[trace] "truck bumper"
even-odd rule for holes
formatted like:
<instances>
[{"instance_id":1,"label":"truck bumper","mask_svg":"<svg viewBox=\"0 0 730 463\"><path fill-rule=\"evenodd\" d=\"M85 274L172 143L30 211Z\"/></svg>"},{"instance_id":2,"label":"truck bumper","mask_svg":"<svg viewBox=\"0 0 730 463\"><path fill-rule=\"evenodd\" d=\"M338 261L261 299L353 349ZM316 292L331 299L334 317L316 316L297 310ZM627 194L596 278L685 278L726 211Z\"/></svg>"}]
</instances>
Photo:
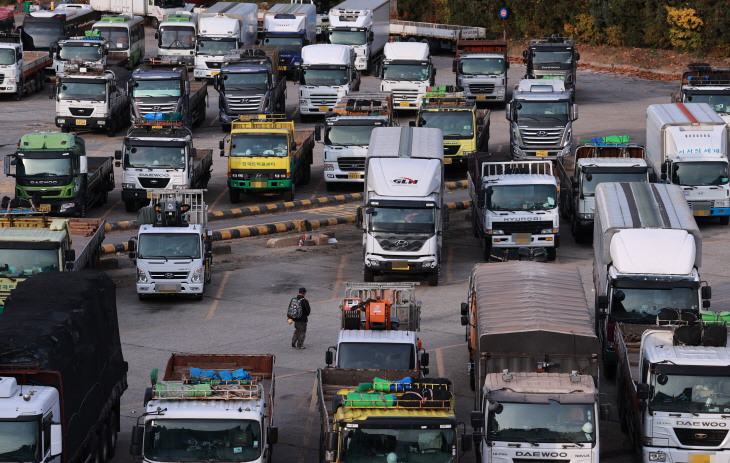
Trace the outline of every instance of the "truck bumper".
<instances>
[{"instance_id":1,"label":"truck bumper","mask_svg":"<svg viewBox=\"0 0 730 463\"><path fill-rule=\"evenodd\" d=\"M722 216L730 216L730 208L714 208L714 207L710 209L710 215L711 217Z\"/></svg>"},{"instance_id":2,"label":"truck bumper","mask_svg":"<svg viewBox=\"0 0 730 463\"><path fill-rule=\"evenodd\" d=\"M51 211L50 215L57 216L76 216L81 207L80 198L49 199L43 198L40 204L49 204L51 207ZM26 190L26 193L32 195L33 191Z\"/></svg>"},{"instance_id":3,"label":"truck bumper","mask_svg":"<svg viewBox=\"0 0 730 463\"><path fill-rule=\"evenodd\" d=\"M525 247L529 248L540 247L553 247L558 248L560 244L560 237L558 232L553 234L536 234L530 235L530 242L526 243L518 243L516 239L516 235L488 235L492 241L492 246L495 248L514 248Z\"/></svg>"},{"instance_id":4,"label":"truck bumper","mask_svg":"<svg viewBox=\"0 0 730 463\"><path fill-rule=\"evenodd\" d=\"M121 193L122 201L147 201L147 190L141 189L122 189Z\"/></svg>"},{"instance_id":5,"label":"truck bumper","mask_svg":"<svg viewBox=\"0 0 730 463\"><path fill-rule=\"evenodd\" d=\"M6 81L2 84L0 84L0 93L15 93L17 90L17 83L13 82L8 82Z\"/></svg>"},{"instance_id":6,"label":"truck bumper","mask_svg":"<svg viewBox=\"0 0 730 463\"><path fill-rule=\"evenodd\" d=\"M706 461L716 463L728 463L730 460L730 450L725 449L708 451L703 451L696 449L692 450L688 450L664 447L642 447L641 461L645 463L680 463ZM706 460L698 458L696 457L705 457Z\"/></svg>"},{"instance_id":7,"label":"truck bumper","mask_svg":"<svg viewBox=\"0 0 730 463\"><path fill-rule=\"evenodd\" d=\"M331 163L333 167L333 171L326 171L324 174L324 179L326 183L364 183L364 171L359 171L355 172L351 171L342 171L336 162Z\"/></svg>"},{"instance_id":8,"label":"truck bumper","mask_svg":"<svg viewBox=\"0 0 730 463\"><path fill-rule=\"evenodd\" d=\"M300 104L299 109L300 113L310 115L321 115L323 118L329 110L330 112L334 107L324 106L319 106L317 107L304 105Z\"/></svg>"},{"instance_id":9,"label":"truck bumper","mask_svg":"<svg viewBox=\"0 0 730 463\"><path fill-rule=\"evenodd\" d=\"M388 256L372 255L365 256L364 268L377 272L383 273L404 274L427 274L438 273L440 265L436 256L413 256L413 259L403 260L390 260Z\"/></svg>"},{"instance_id":10,"label":"truck bumper","mask_svg":"<svg viewBox=\"0 0 730 463\"><path fill-rule=\"evenodd\" d=\"M267 111L262 110L256 110L248 112L232 113L229 114L219 110L219 116L221 124L230 124L238 119L240 115L251 114L261 114Z\"/></svg>"},{"instance_id":11,"label":"truck bumper","mask_svg":"<svg viewBox=\"0 0 730 463\"><path fill-rule=\"evenodd\" d=\"M586 220L578 219L577 222L578 223L577 227L579 232L584 233L589 233L592 235L594 228L594 220Z\"/></svg>"},{"instance_id":12,"label":"truck bumper","mask_svg":"<svg viewBox=\"0 0 730 463\"><path fill-rule=\"evenodd\" d=\"M151 295L158 294L164 295L171 294L201 294L204 290L204 283L190 283L186 281L166 281L162 282L136 283L137 294Z\"/></svg>"},{"instance_id":13,"label":"truck bumper","mask_svg":"<svg viewBox=\"0 0 730 463\"><path fill-rule=\"evenodd\" d=\"M228 187L232 189L240 189L255 192L265 192L273 190L285 190L291 187L291 179L282 179L261 181L241 180L228 179Z\"/></svg>"},{"instance_id":14,"label":"truck bumper","mask_svg":"<svg viewBox=\"0 0 730 463\"><path fill-rule=\"evenodd\" d=\"M467 161L467 159L465 155L456 155L452 156L444 156L444 164L449 165L447 164L452 164L465 165Z\"/></svg>"},{"instance_id":15,"label":"truck bumper","mask_svg":"<svg viewBox=\"0 0 730 463\"><path fill-rule=\"evenodd\" d=\"M499 88L495 88L494 94L465 94L466 99L468 103L473 103L504 102L505 100L505 91L503 86ZM502 91L498 92L500 88Z\"/></svg>"},{"instance_id":16,"label":"truck bumper","mask_svg":"<svg viewBox=\"0 0 730 463\"><path fill-rule=\"evenodd\" d=\"M542 150L538 150L530 148L523 148L513 143L511 145L511 154L513 158L524 160L545 160L546 158L553 159L560 157L571 156L572 144L565 147L555 147Z\"/></svg>"},{"instance_id":17,"label":"truck bumper","mask_svg":"<svg viewBox=\"0 0 730 463\"><path fill-rule=\"evenodd\" d=\"M204 78L207 79L211 79L220 72L219 70L203 69L197 69L197 67L194 71L194 77L200 79Z\"/></svg>"},{"instance_id":18,"label":"truck bumper","mask_svg":"<svg viewBox=\"0 0 730 463\"><path fill-rule=\"evenodd\" d=\"M99 129L105 129L109 127L111 123L111 117L101 118L79 118L71 116L57 116L55 119L55 125L58 127L88 128Z\"/></svg>"}]
</instances>

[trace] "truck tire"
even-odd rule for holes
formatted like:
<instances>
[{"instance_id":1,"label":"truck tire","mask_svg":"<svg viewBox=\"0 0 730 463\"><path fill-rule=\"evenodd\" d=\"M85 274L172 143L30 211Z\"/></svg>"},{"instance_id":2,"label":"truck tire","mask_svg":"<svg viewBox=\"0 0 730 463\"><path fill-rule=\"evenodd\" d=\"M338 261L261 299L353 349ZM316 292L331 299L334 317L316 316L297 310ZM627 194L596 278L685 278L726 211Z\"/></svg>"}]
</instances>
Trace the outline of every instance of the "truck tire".
<instances>
[{"instance_id":1,"label":"truck tire","mask_svg":"<svg viewBox=\"0 0 730 463\"><path fill-rule=\"evenodd\" d=\"M547 261L555 261L557 256L557 248L553 247L548 247L550 248L546 248L547 257Z\"/></svg>"},{"instance_id":2,"label":"truck tire","mask_svg":"<svg viewBox=\"0 0 730 463\"><path fill-rule=\"evenodd\" d=\"M106 424L107 423L102 423L98 431L98 440L102 462L106 463L110 460L109 449L109 429Z\"/></svg>"},{"instance_id":3,"label":"truck tire","mask_svg":"<svg viewBox=\"0 0 730 463\"><path fill-rule=\"evenodd\" d=\"M21 80L18 84L16 94L15 92L14 97L15 101L19 101L22 97L24 89L24 82Z\"/></svg>"},{"instance_id":4,"label":"truck tire","mask_svg":"<svg viewBox=\"0 0 730 463\"><path fill-rule=\"evenodd\" d=\"M236 189L232 188L229 187L229 194L230 202L234 204L239 203L241 199L240 198L240 191Z\"/></svg>"},{"instance_id":5,"label":"truck tire","mask_svg":"<svg viewBox=\"0 0 730 463\"><path fill-rule=\"evenodd\" d=\"M369 283L374 282L374 272L366 267L364 269L364 281L365 283Z\"/></svg>"},{"instance_id":6,"label":"truck tire","mask_svg":"<svg viewBox=\"0 0 730 463\"><path fill-rule=\"evenodd\" d=\"M202 301L204 296L204 291L198 294L195 294L193 298L196 301Z\"/></svg>"},{"instance_id":7,"label":"truck tire","mask_svg":"<svg viewBox=\"0 0 730 463\"><path fill-rule=\"evenodd\" d=\"M126 200L125 203L125 208L126 212L135 212L136 206L136 204L134 200Z\"/></svg>"},{"instance_id":8,"label":"truck tire","mask_svg":"<svg viewBox=\"0 0 730 463\"><path fill-rule=\"evenodd\" d=\"M107 436L108 440L107 449L107 454L108 460L112 459L115 455L118 436L117 416L118 402L113 408L107 420Z\"/></svg>"},{"instance_id":9,"label":"truck tire","mask_svg":"<svg viewBox=\"0 0 730 463\"><path fill-rule=\"evenodd\" d=\"M723 225L728 225L730 222L730 216L721 216L720 219L720 224Z\"/></svg>"},{"instance_id":10,"label":"truck tire","mask_svg":"<svg viewBox=\"0 0 730 463\"><path fill-rule=\"evenodd\" d=\"M45 71L39 71L38 75L37 76L37 90L38 92L42 92L45 88Z\"/></svg>"},{"instance_id":11,"label":"truck tire","mask_svg":"<svg viewBox=\"0 0 730 463\"><path fill-rule=\"evenodd\" d=\"M91 441L89 448L89 453L90 457L89 459L89 463L107 463L103 460L102 453L102 447L99 437L99 433L96 433Z\"/></svg>"},{"instance_id":12,"label":"truck tire","mask_svg":"<svg viewBox=\"0 0 730 463\"><path fill-rule=\"evenodd\" d=\"M472 232L474 237L479 238L479 235L477 225L476 209L473 205L471 208L471 224Z\"/></svg>"},{"instance_id":13,"label":"truck tire","mask_svg":"<svg viewBox=\"0 0 730 463\"><path fill-rule=\"evenodd\" d=\"M290 202L294 200L295 190L295 185L294 180L292 180L290 188L286 190L283 194L283 198L285 202Z\"/></svg>"},{"instance_id":14,"label":"truck tire","mask_svg":"<svg viewBox=\"0 0 730 463\"><path fill-rule=\"evenodd\" d=\"M584 235L578 226L578 221L576 220L572 220L571 223L571 232L574 238L576 243L579 244L584 243L585 239Z\"/></svg>"},{"instance_id":15,"label":"truck tire","mask_svg":"<svg viewBox=\"0 0 730 463\"><path fill-rule=\"evenodd\" d=\"M113 116L110 120L110 126L108 127L107 134L108 137L114 137L116 134L117 128L116 117Z\"/></svg>"},{"instance_id":16,"label":"truck tire","mask_svg":"<svg viewBox=\"0 0 730 463\"><path fill-rule=\"evenodd\" d=\"M437 271L436 273L434 273L428 274L428 285L433 287L438 286L439 280L439 275Z\"/></svg>"},{"instance_id":17,"label":"truck tire","mask_svg":"<svg viewBox=\"0 0 730 463\"><path fill-rule=\"evenodd\" d=\"M483 237L481 241L482 241L482 248L483 258L485 262L490 262L491 256L491 249L492 247L491 238L488 234L487 236Z\"/></svg>"}]
</instances>

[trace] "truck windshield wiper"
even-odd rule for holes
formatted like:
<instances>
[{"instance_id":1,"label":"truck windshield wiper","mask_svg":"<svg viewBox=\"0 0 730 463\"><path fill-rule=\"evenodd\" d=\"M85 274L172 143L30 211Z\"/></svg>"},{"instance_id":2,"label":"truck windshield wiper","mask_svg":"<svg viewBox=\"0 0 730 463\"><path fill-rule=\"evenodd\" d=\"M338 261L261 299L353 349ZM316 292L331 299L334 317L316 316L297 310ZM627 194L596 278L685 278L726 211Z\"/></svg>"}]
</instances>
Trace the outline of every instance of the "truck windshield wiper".
<instances>
[{"instance_id":1,"label":"truck windshield wiper","mask_svg":"<svg viewBox=\"0 0 730 463\"><path fill-rule=\"evenodd\" d=\"M166 262L168 261L168 257L164 256L138 256L138 258L143 259L165 259L165 263Z\"/></svg>"},{"instance_id":2,"label":"truck windshield wiper","mask_svg":"<svg viewBox=\"0 0 730 463\"><path fill-rule=\"evenodd\" d=\"M563 438L578 446L582 448L584 447L584 444L578 442L569 437L568 437L567 433L563 433L565 434L561 437Z\"/></svg>"},{"instance_id":3,"label":"truck windshield wiper","mask_svg":"<svg viewBox=\"0 0 730 463\"><path fill-rule=\"evenodd\" d=\"M694 416L699 416L699 414L693 411L692 411L687 407L678 403L673 404L685 410Z\"/></svg>"},{"instance_id":4,"label":"truck windshield wiper","mask_svg":"<svg viewBox=\"0 0 730 463\"><path fill-rule=\"evenodd\" d=\"M539 444L523 436L513 436L516 438L522 439L530 444L532 445L530 446L539 446ZM506 429L508 430L504 430L504 431L508 431L511 429ZM522 431L524 430L520 429L518 430Z\"/></svg>"},{"instance_id":5,"label":"truck windshield wiper","mask_svg":"<svg viewBox=\"0 0 730 463\"><path fill-rule=\"evenodd\" d=\"M521 115L518 114L518 119L528 119L536 121L538 121L540 120L534 117Z\"/></svg>"}]
</instances>

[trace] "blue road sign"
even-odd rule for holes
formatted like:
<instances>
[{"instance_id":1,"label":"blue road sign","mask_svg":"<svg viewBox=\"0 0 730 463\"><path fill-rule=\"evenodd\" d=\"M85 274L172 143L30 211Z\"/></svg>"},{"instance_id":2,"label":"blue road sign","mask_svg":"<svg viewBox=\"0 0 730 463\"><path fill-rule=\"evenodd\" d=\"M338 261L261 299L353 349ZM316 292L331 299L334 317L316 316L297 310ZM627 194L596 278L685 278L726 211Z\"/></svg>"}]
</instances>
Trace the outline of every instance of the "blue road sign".
<instances>
[{"instance_id":1,"label":"blue road sign","mask_svg":"<svg viewBox=\"0 0 730 463\"><path fill-rule=\"evenodd\" d=\"M504 19L507 17L508 12L506 8L502 8L500 11L500 16L503 20Z\"/></svg>"}]
</instances>

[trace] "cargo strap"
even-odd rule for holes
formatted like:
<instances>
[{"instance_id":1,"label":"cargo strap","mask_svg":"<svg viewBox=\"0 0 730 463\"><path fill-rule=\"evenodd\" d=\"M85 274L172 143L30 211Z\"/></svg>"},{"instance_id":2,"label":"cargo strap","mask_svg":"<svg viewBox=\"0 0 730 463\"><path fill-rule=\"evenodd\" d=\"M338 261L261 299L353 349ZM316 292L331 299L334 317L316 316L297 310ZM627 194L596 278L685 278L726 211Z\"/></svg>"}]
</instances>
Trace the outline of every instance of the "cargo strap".
<instances>
[{"instance_id":1,"label":"cargo strap","mask_svg":"<svg viewBox=\"0 0 730 463\"><path fill-rule=\"evenodd\" d=\"M413 127L404 127L401 128L399 148L398 157L410 157L412 150L412 143Z\"/></svg>"}]
</instances>

